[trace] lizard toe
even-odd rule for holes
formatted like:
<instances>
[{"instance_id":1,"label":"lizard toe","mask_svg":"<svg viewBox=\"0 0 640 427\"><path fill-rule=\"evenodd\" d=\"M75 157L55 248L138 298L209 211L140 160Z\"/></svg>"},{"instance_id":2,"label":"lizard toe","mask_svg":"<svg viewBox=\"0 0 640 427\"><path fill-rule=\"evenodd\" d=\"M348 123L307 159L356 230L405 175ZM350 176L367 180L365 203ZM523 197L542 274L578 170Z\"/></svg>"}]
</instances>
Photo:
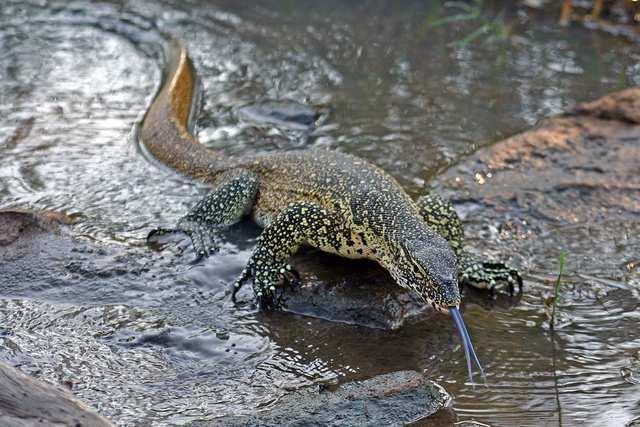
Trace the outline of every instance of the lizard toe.
<instances>
[{"instance_id":1,"label":"lizard toe","mask_svg":"<svg viewBox=\"0 0 640 427\"><path fill-rule=\"evenodd\" d=\"M216 238L215 230L206 224L202 224L196 221L183 218L178 225L178 230L184 232L191 240L196 259L192 263L196 263L201 259L209 256L217 251Z\"/></svg>"},{"instance_id":2,"label":"lizard toe","mask_svg":"<svg viewBox=\"0 0 640 427\"><path fill-rule=\"evenodd\" d=\"M236 296L237 294L242 287L252 276L251 271L249 267L245 267L242 272L239 278L233 283L232 288L231 298L234 303L237 303Z\"/></svg>"},{"instance_id":3,"label":"lizard toe","mask_svg":"<svg viewBox=\"0 0 640 427\"><path fill-rule=\"evenodd\" d=\"M475 262L468 265L461 273L462 278L461 282L480 289L488 289L493 296L495 290L500 283L506 284L509 294L513 297L515 290L517 284L519 292L522 292L522 279L517 270L509 267L505 263L485 262Z\"/></svg>"},{"instance_id":4,"label":"lizard toe","mask_svg":"<svg viewBox=\"0 0 640 427\"><path fill-rule=\"evenodd\" d=\"M263 262L258 265L253 262L251 267L253 278L253 285L254 293L261 307L265 309L281 309L284 292L284 285L292 286L296 284L298 275L288 264L272 263Z\"/></svg>"},{"instance_id":5,"label":"lizard toe","mask_svg":"<svg viewBox=\"0 0 640 427\"><path fill-rule=\"evenodd\" d=\"M288 269L284 274L284 282L287 286L289 290L294 291L300 286L301 282L300 274L294 269L287 265Z\"/></svg>"}]
</instances>

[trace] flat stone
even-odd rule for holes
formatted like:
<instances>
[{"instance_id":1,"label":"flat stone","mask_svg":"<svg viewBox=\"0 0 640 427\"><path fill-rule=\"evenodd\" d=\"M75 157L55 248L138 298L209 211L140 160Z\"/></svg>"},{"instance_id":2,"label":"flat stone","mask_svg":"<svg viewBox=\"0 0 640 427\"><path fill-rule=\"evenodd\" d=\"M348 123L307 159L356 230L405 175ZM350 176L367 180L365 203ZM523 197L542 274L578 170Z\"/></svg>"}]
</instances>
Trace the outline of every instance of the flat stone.
<instances>
[{"instance_id":1,"label":"flat stone","mask_svg":"<svg viewBox=\"0 0 640 427\"><path fill-rule=\"evenodd\" d=\"M45 211L36 213L18 210L4 210L0 212L0 247L9 245L16 241L22 237L29 237L42 232L48 232L57 231L61 224L70 224L74 221L69 217L61 213L50 211Z\"/></svg>"},{"instance_id":2,"label":"flat stone","mask_svg":"<svg viewBox=\"0 0 640 427\"><path fill-rule=\"evenodd\" d=\"M344 384L332 391L322 387L318 388L312 387L298 390L284 397L269 410L248 416L228 417L206 424L212 426L303 426L339 426L348 425L371 426L399 426L423 420L441 411L450 411L451 397L442 387L413 371L401 371L375 377L367 380Z\"/></svg>"},{"instance_id":3,"label":"flat stone","mask_svg":"<svg viewBox=\"0 0 640 427\"><path fill-rule=\"evenodd\" d=\"M508 259L525 273L528 268L553 270L558 267L554 253L569 252L571 270L583 275L624 279L637 263L637 248L630 236L637 235L640 225L640 97L640 88L634 87L574 107L565 114L543 120L534 128L482 149L437 177L432 183L434 190L452 201L463 220L470 248L481 256ZM598 262L589 257L570 256L574 253L592 253L595 244L603 255Z\"/></svg>"},{"instance_id":4,"label":"flat stone","mask_svg":"<svg viewBox=\"0 0 640 427\"><path fill-rule=\"evenodd\" d=\"M408 321L415 321L437 313L431 307L424 304L412 293L397 285L385 270L373 262L347 259L335 256L329 256L318 251L310 251L294 258L293 265L301 273L301 283L299 287L288 290L285 295L285 311L351 324L382 329L397 329Z\"/></svg>"},{"instance_id":5,"label":"flat stone","mask_svg":"<svg viewBox=\"0 0 640 427\"><path fill-rule=\"evenodd\" d=\"M543 218L548 222L583 222L606 218L637 217L640 213L640 145L638 141L640 134L640 88L632 88L577 106L567 114L545 120L535 129L522 133L479 151L468 160L448 170L434 181L440 191L459 203L476 202L503 210L509 209L511 213Z\"/></svg>"},{"instance_id":6,"label":"flat stone","mask_svg":"<svg viewBox=\"0 0 640 427\"><path fill-rule=\"evenodd\" d=\"M93 410L78 400L69 392L59 387L35 379L14 368L0 362L0 425L7 427L45 426L93 427L114 426L109 421L99 415Z\"/></svg>"},{"instance_id":7,"label":"flat stone","mask_svg":"<svg viewBox=\"0 0 640 427\"><path fill-rule=\"evenodd\" d=\"M313 128L314 125L320 114L314 109L308 106L294 101L286 100L269 100L240 107L237 111L238 115L242 120L259 124L270 124L294 130L305 130Z\"/></svg>"}]
</instances>

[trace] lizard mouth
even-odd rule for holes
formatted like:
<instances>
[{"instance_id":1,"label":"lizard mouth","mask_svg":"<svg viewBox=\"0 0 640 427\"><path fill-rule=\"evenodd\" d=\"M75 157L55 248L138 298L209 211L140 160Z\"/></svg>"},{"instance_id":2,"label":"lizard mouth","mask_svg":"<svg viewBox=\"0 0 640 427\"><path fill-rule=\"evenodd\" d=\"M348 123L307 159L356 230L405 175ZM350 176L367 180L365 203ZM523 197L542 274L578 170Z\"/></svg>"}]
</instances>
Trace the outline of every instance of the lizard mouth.
<instances>
[{"instance_id":1,"label":"lizard mouth","mask_svg":"<svg viewBox=\"0 0 640 427\"><path fill-rule=\"evenodd\" d=\"M458 308L454 307L449 307L448 310L452 316L462 342L466 360L469 378L470 381L473 385L472 358L479 369L482 377L486 383L486 379L484 371L476 354L474 348L460 312Z\"/></svg>"}]
</instances>

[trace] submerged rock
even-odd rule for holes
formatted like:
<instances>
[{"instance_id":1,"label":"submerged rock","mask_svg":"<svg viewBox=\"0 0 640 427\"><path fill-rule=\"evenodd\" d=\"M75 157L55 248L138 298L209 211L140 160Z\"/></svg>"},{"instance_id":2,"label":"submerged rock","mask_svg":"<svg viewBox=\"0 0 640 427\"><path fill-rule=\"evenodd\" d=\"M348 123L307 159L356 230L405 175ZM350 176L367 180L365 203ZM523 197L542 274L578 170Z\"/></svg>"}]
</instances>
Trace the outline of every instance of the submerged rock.
<instances>
[{"instance_id":1,"label":"submerged rock","mask_svg":"<svg viewBox=\"0 0 640 427\"><path fill-rule=\"evenodd\" d=\"M261 124L270 124L294 130L308 130L313 128L320 114L314 109L298 102L286 100L271 100L247 105L239 108L237 112L240 118L246 121Z\"/></svg>"},{"instance_id":2,"label":"submerged rock","mask_svg":"<svg viewBox=\"0 0 640 427\"><path fill-rule=\"evenodd\" d=\"M543 120L537 127L482 149L436 178L433 183L434 190L451 199L462 218L472 246L482 247L483 256L498 252L511 255L513 263L525 270L529 268L555 270L558 264L552 253L563 250L579 254L589 254L595 246L609 262L592 262L591 257L571 256L571 266L574 271L593 276L624 279L628 270L624 265L633 265L638 253L628 236L636 233L640 216L640 143L640 88L635 87L606 96L594 101L577 105L565 114Z\"/></svg>"},{"instance_id":3,"label":"submerged rock","mask_svg":"<svg viewBox=\"0 0 640 427\"><path fill-rule=\"evenodd\" d=\"M398 426L422 420L433 415L442 410L447 410L452 398L441 386L412 371L401 371L375 377L364 381L348 383L340 386L334 391L328 390L323 386L298 390L284 397L274 405L271 410L248 416L229 417L207 424L211 426L280 426L284 425L297 426L319 425L328 426L356 425L363 426Z\"/></svg>"},{"instance_id":4,"label":"submerged rock","mask_svg":"<svg viewBox=\"0 0 640 427\"><path fill-rule=\"evenodd\" d=\"M78 400L69 392L54 385L39 381L16 369L0 362L0 425L10 427L38 425L46 426L50 425L79 427L84 426L111 426L111 423ZM8 280L12 277L17 281L41 273L51 272L38 256L46 252L66 252L73 244L72 240L59 234L61 225L73 223L73 219L61 213L48 211L38 213L15 210L0 210L0 272L3 280ZM11 292L10 287L5 286L2 292ZM0 327L0 337L3 331Z\"/></svg>"},{"instance_id":5,"label":"submerged rock","mask_svg":"<svg viewBox=\"0 0 640 427\"><path fill-rule=\"evenodd\" d=\"M76 399L66 390L44 382L39 381L10 366L0 363L0 425L7 427L23 427L36 425L43 426L95 427L114 426L110 422Z\"/></svg>"},{"instance_id":6,"label":"submerged rock","mask_svg":"<svg viewBox=\"0 0 640 427\"><path fill-rule=\"evenodd\" d=\"M463 203L475 202L487 206L510 210L511 215L518 213L550 222L575 222L640 216L640 175L638 169L640 158L640 126L640 88L632 88L577 106L567 114L544 120L537 128L517 135L477 152L472 158L452 168L436 179L436 186L453 199Z\"/></svg>"}]
</instances>

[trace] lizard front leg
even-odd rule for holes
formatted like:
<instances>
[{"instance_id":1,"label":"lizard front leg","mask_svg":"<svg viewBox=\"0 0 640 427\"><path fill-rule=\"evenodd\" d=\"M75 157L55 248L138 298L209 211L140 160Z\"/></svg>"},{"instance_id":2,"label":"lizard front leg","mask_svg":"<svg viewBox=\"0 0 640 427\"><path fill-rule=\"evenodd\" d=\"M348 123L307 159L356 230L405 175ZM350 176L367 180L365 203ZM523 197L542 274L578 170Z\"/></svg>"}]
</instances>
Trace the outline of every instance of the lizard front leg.
<instances>
[{"instance_id":1,"label":"lizard front leg","mask_svg":"<svg viewBox=\"0 0 640 427\"><path fill-rule=\"evenodd\" d=\"M258 189L258 178L251 172L242 170L226 172L216 180L216 184L211 192L194 206L187 215L180 219L175 230L156 229L149 234L148 239L158 235L178 231L184 232L190 237L197 259L208 255L216 249L217 231L227 227L237 222L251 211Z\"/></svg>"},{"instance_id":2,"label":"lizard front leg","mask_svg":"<svg viewBox=\"0 0 640 427\"><path fill-rule=\"evenodd\" d=\"M262 308L276 308L279 304L275 297L275 290L286 282L296 281L297 275L288 263L289 258L294 254L303 243L318 247L329 244L331 230L335 230L336 221L333 215L329 212L312 203L298 202L291 204L281 212L264 230L258 240L256 247L240 277L234 284L232 296L234 301L237 292L248 279L253 278L253 291Z\"/></svg>"},{"instance_id":3,"label":"lizard front leg","mask_svg":"<svg viewBox=\"0 0 640 427\"><path fill-rule=\"evenodd\" d=\"M461 222L451 203L434 194L427 194L416 201L421 214L428 226L438 233L447 240L454 251L458 259L459 282L473 286L480 289L489 289L492 293L498 282L506 282L509 287L509 292L513 294L516 283L522 291L522 280L518 271L500 262L488 262L476 260L464 250L464 230Z\"/></svg>"}]
</instances>

